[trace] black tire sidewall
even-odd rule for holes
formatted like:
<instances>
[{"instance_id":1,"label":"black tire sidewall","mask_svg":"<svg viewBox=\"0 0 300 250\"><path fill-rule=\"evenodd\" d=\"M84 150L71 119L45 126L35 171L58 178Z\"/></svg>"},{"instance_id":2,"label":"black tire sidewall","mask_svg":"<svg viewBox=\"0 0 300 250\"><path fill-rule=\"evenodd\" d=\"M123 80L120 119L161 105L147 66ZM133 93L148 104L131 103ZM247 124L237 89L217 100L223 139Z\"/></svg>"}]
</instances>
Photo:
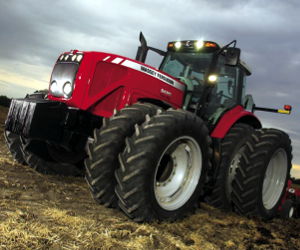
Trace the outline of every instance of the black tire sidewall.
<instances>
[{"instance_id":1,"label":"black tire sidewall","mask_svg":"<svg viewBox=\"0 0 300 250\"><path fill-rule=\"evenodd\" d=\"M221 155L220 164L216 171L216 179L213 186L212 190L208 194L210 195L206 199L209 204L215 207L220 208L226 211L231 211L232 207L231 192L229 192L228 180L230 173L231 166L233 159L238 152L243 150L246 142L253 132L255 130L250 125L242 123L238 123L233 125L221 142ZM235 174L237 169L235 169Z\"/></svg>"},{"instance_id":2,"label":"black tire sidewall","mask_svg":"<svg viewBox=\"0 0 300 250\"><path fill-rule=\"evenodd\" d=\"M267 155L264 160L263 167L262 169L261 167L260 177L258 185L259 194L258 199L258 209L263 217L268 219L273 217L277 214L278 210L278 208L282 200L283 196L285 192L285 188L287 185L288 180L290 176L290 170L291 166L289 166L291 161L291 156L289 153L289 146L285 139L283 139L285 140L277 141L271 146L271 150L269 150ZM282 149L285 151L287 158L287 171L285 180L284 185L279 198L275 205L270 209L266 209L263 204L263 194L262 196L264 179L268 165L271 159L271 158L278 149Z\"/></svg>"},{"instance_id":3,"label":"black tire sidewall","mask_svg":"<svg viewBox=\"0 0 300 250\"><path fill-rule=\"evenodd\" d=\"M220 167L220 171L223 172L224 179L223 180L225 186L224 187L224 191L227 199L230 199L231 195L229 192L227 184L227 181L229 177L229 169L230 171L232 161L236 154L237 153L241 150L246 140L246 138L249 136L248 134L247 137L242 139L243 140L238 141L238 143L233 145L229 150L232 150L232 153L231 153L222 160Z\"/></svg>"}]
</instances>

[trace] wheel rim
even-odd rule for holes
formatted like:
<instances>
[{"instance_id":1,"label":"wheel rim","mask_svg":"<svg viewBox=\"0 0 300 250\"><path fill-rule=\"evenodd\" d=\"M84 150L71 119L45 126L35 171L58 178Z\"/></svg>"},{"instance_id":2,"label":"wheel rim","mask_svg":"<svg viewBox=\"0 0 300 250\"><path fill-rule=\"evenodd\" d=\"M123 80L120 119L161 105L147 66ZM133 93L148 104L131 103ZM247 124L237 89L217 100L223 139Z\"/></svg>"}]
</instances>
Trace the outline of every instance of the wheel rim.
<instances>
[{"instance_id":1,"label":"wheel rim","mask_svg":"<svg viewBox=\"0 0 300 250\"><path fill-rule=\"evenodd\" d=\"M276 204L280 198L281 195L284 188L285 183L286 179L288 166L287 165L287 155L284 149L280 148L273 154L270 160L265 173L263 184L262 194L262 198L263 204L266 209L272 209Z\"/></svg>"},{"instance_id":2,"label":"wheel rim","mask_svg":"<svg viewBox=\"0 0 300 250\"><path fill-rule=\"evenodd\" d=\"M166 148L162 154L156 167L155 173L154 184L155 197L159 205L164 209L170 211L176 210L185 204L193 194L198 184L201 175L202 167L202 152L197 142L191 136L182 136L172 141Z\"/></svg>"},{"instance_id":3,"label":"wheel rim","mask_svg":"<svg viewBox=\"0 0 300 250\"><path fill-rule=\"evenodd\" d=\"M227 197L230 201L231 199L231 195L230 195L232 191L232 182L236 174L236 171L240 164L240 161L242 156L242 152L243 148L241 148L234 156L230 164L227 180Z\"/></svg>"}]
</instances>

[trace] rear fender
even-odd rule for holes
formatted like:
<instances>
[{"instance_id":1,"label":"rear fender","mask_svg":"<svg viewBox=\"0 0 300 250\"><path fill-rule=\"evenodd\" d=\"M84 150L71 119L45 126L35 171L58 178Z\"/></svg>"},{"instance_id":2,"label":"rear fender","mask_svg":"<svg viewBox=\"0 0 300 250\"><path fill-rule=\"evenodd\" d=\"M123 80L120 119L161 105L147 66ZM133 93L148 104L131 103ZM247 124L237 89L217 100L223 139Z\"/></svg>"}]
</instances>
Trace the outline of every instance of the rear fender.
<instances>
[{"instance_id":1,"label":"rear fender","mask_svg":"<svg viewBox=\"0 0 300 250\"><path fill-rule=\"evenodd\" d=\"M219 121L217 125L211 133L211 137L216 138L220 138L220 139L224 138L232 126L237 123L244 123L249 125L257 129L262 127L261 123L257 117L252 113L245 110L244 109L243 107L239 105L225 113Z\"/></svg>"}]
</instances>

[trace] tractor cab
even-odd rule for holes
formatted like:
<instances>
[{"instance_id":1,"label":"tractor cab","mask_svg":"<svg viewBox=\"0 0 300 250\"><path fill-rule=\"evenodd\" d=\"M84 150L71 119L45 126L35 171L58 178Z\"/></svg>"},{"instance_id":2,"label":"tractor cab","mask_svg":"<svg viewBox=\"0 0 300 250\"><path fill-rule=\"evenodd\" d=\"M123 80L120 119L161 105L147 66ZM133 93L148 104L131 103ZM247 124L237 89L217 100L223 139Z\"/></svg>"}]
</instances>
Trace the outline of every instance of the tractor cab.
<instances>
[{"instance_id":1,"label":"tractor cab","mask_svg":"<svg viewBox=\"0 0 300 250\"><path fill-rule=\"evenodd\" d=\"M177 78L186 84L186 93L183 108L187 110L195 110L196 106L200 101L204 93L204 89L208 86L212 88L210 95L208 99L207 108L205 113L208 119L215 123L223 112L239 104L243 104L245 93L245 76L250 75L250 71L246 67L239 63L235 65L226 65L226 52L220 54L212 72L210 73L216 52L220 51L220 46L214 42L206 41L178 41L168 43L168 50L160 67L161 70Z\"/></svg>"},{"instance_id":2,"label":"tractor cab","mask_svg":"<svg viewBox=\"0 0 300 250\"><path fill-rule=\"evenodd\" d=\"M209 41L191 40L179 41L169 42L167 48L167 52L163 52L153 48L147 47L164 56L159 69L164 72L178 79L186 85L186 92L182 107L186 110L197 112L202 109L201 116L207 120L214 126L223 113L237 105L243 105L245 100L245 92L246 76L250 75L251 73L247 66L239 60L239 49L230 47L231 43L221 48L217 43ZM143 37L140 39L143 47ZM142 52L141 48L137 53ZM238 49L238 55L236 52Z\"/></svg>"}]
</instances>

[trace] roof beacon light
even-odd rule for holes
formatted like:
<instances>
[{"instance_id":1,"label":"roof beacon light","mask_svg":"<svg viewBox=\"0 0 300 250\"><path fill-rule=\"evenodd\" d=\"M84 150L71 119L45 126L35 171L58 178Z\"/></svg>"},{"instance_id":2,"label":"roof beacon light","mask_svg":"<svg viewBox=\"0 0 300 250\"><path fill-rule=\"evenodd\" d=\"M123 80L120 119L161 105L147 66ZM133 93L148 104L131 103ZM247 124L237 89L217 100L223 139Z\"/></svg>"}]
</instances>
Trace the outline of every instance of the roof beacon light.
<instances>
[{"instance_id":1,"label":"roof beacon light","mask_svg":"<svg viewBox=\"0 0 300 250\"><path fill-rule=\"evenodd\" d=\"M212 42L205 42L204 46L207 47L212 47L216 48L217 46L217 44Z\"/></svg>"}]
</instances>

